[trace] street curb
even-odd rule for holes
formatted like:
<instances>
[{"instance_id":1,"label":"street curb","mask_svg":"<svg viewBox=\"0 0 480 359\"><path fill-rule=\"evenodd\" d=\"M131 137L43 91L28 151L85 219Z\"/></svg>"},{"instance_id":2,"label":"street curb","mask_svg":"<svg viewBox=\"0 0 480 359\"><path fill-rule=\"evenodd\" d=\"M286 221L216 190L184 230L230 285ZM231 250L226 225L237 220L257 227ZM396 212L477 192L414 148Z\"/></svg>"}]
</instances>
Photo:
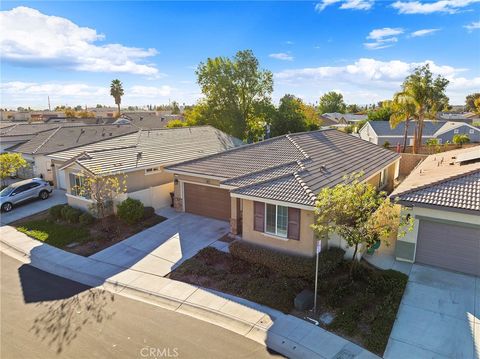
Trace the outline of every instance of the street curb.
<instances>
[{"instance_id":1,"label":"street curb","mask_svg":"<svg viewBox=\"0 0 480 359\"><path fill-rule=\"evenodd\" d=\"M54 263L45 258L34 257L36 262L32 263L30 254L23 251L17 247L0 239L0 251L16 258L41 270L93 287L100 287L113 293L137 300L201 320L223 328L245 337L290 358L311 358L326 359L325 357L312 351L301 344L279 334L270 332L268 326L261 325L262 317L258 322L253 323L217 310L196 304L183 300L158 293L152 292L113 280L106 280L61 264ZM197 286L197 290L202 288Z\"/></svg>"}]
</instances>

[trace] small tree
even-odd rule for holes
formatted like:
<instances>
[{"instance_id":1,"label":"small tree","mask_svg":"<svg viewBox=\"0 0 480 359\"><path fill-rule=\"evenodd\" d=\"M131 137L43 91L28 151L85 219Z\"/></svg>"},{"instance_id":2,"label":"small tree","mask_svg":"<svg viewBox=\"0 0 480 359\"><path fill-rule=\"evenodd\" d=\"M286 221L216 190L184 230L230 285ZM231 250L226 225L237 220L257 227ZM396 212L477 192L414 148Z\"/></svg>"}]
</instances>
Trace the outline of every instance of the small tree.
<instances>
[{"instance_id":1,"label":"small tree","mask_svg":"<svg viewBox=\"0 0 480 359\"><path fill-rule=\"evenodd\" d=\"M453 143L459 145L463 146L463 144L466 144L470 142L470 139L468 135L466 134L457 134L453 136Z\"/></svg>"},{"instance_id":2,"label":"small tree","mask_svg":"<svg viewBox=\"0 0 480 359\"><path fill-rule=\"evenodd\" d=\"M126 192L127 190L126 179L126 175L122 174L118 175L113 175L109 174L105 175L91 175L93 174L83 172L81 175L83 176L83 180L80 185L74 187L75 192L79 195L85 197L90 198L93 202L90 209L95 215L101 219L104 229L108 227L103 219L113 211L113 202L116 197Z\"/></svg>"},{"instance_id":3,"label":"small tree","mask_svg":"<svg viewBox=\"0 0 480 359\"><path fill-rule=\"evenodd\" d=\"M7 177L15 175L17 171L21 168L27 167L28 165L27 161L23 157L20 153L2 153L0 156L0 176L2 188L5 184L5 180Z\"/></svg>"},{"instance_id":4,"label":"small tree","mask_svg":"<svg viewBox=\"0 0 480 359\"><path fill-rule=\"evenodd\" d=\"M385 196L385 192L378 192L374 186L368 183L359 180L363 177L363 173L344 176L344 182L331 188L324 188L317 197L316 210L316 222L312 227L319 238L327 234L334 233L342 237L347 243L349 247L354 247L352 270L360 244L364 244L369 247L382 240L388 244L387 238L398 229L399 224L404 224L404 219L401 222L400 209Z\"/></svg>"},{"instance_id":5,"label":"small tree","mask_svg":"<svg viewBox=\"0 0 480 359\"><path fill-rule=\"evenodd\" d=\"M166 126L166 128L172 128L185 127L189 125L184 121L178 119L174 119L174 120L169 121Z\"/></svg>"}]
</instances>

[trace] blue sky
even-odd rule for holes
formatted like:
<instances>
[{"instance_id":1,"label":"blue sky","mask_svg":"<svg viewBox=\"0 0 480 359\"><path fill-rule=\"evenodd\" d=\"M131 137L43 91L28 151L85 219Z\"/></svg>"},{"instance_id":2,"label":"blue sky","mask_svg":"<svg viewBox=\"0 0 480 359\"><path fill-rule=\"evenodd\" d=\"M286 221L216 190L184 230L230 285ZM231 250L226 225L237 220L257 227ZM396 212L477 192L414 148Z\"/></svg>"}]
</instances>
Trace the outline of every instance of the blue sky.
<instances>
[{"instance_id":1,"label":"blue sky","mask_svg":"<svg viewBox=\"0 0 480 359\"><path fill-rule=\"evenodd\" d=\"M263 67L274 72L275 88L273 98L276 102L284 93L291 93L313 103L327 90L341 91L348 103L371 103L392 97L404 78L415 66L430 61L433 71L447 77L451 82L448 91L452 104L463 103L466 94L480 90L480 2L476 0L409 1L349 0L322 0L318 2L233 2L133 2L119 1L61 2L57 1L33 2L2 2L0 28L0 48L2 57L1 107L31 106L44 109L49 95L53 105L61 104L76 105L113 104L108 92L108 84L114 77L123 80L126 94L123 100L124 105L162 104L172 100L193 104L201 95L195 80L194 68L208 57L234 55L237 50L252 49Z\"/></svg>"}]
</instances>

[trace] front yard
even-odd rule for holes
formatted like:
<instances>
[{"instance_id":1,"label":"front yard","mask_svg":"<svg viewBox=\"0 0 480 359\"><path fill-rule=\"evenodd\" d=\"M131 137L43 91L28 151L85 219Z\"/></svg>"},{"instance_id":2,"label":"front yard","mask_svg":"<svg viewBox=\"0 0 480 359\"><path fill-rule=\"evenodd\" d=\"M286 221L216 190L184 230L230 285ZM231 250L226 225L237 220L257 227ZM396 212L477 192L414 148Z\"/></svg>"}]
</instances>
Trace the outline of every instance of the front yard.
<instances>
[{"instance_id":1,"label":"front yard","mask_svg":"<svg viewBox=\"0 0 480 359\"><path fill-rule=\"evenodd\" d=\"M53 216L48 210L12 223L17 230L33 238L66 251L84 256L89 256L123 240L141 231L164 221L166 218L157 215L151 211L146 215L135 223L128 224L115 215L104 218L103 220L91 218L89 223L81 223L77 220L72 221L62 217L61 215Z\"/></svg>"},{"instance_id":2,"label":"front yard","mask_svg":"<svg viewBox=\"0 0 480 359\"><path fill-rule=\"evenodd\" d=\"M407 276L399 272L378 270L365 263L359 263L350 276L350 263L343 260L343 251L337 249L321 253L319 272L322 276L319 280L317 319L321 326L358 344L377 354L382 355L385 349L407 281ZM230 245L230 253L225 253L212 248L205 248L170 274L171 278L235 295L302 318L313 317L312 311L299 312L294 309L294 298L304 289L314 290L314 260L285 255L262 249L262 253L255 255L257 249L238 250ZM326 315L330 317L331 321L321 322ZM278 263L277 269L274 263Z\"/></svg>"}]
</instances>

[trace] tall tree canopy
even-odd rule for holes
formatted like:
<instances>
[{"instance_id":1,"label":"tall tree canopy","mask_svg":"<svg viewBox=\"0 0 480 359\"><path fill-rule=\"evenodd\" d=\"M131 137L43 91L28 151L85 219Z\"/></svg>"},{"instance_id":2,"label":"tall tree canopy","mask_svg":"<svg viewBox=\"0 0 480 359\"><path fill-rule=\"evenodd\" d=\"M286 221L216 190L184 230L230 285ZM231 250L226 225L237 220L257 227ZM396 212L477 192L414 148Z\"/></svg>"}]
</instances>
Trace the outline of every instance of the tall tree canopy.
<instances>
[{"instance_id":1,"label":"tall tree canopy","mask_svg":"<svg viewBox=\"0 0 480 359\"><path fill-rule=\"evenodd\" d=\"M410 97L396 95L392 101L390 118L389 119L391 128L396 128L400 123L405 122L403 137L403 143L402 152L406 152L405 151L407 144L408 132L409 124L412 117L414 116L416 109L415 104Z\"/></svg>"},{"instance_id":2,"label":"tall tree canopy","mask_svg":"<svg viewBox=\"0 0 480 359\"><path fill-rule=\"evenodd\" d=\"M402 91L395 95L396 98L413 103L415 106L415 112L412 117L415 121L414 141L413 152L417 152L422 143L424 122L426 118L435 119L438 112L447 107L449 100L445 93L449 81L440 75L434 77L428 64L415 68L413 73L406 78L402 86Z\"/></svg>"},{"instance_id":3,"label":"tall tree canopy","mask_svg":"<svg viewBox=\"0 0 480 359\"><path fill-rule=\"evenodd\" d=\"M476 100L480 100L480 93L473 93L467 96L466 97L466 110L469 111L473 111L473 112L477 111L477 108L475 102Z\"/></svg>"},{"instance_id":4,"label":"tall tree canopy","mask_svg":"<svg viewBox=\"0 0 480 359\"><path fill-rule=\"evenodd\" d=\"M389 121L390 117L392 114L392 101L383 101L381 105L381 106L375 108L368 111L367 113L367 117L369 121Z\"/></svg>"},{"instance_id":5,"label":"tall tree canopy","mask_svg":"<svg viewBox=\"0 0 480 359\"><path fill-rule=\"evenodd\" d=\"M262 114L257 112L264 108L263 103L270 102L270 96L273 91L273 75L269 70L260 70L258 61L251 50L238 51L232 59L224 57L209 58L206 62L200 63L196 71L197 80L205 99L197 105L201 107L195 111L195 116L199 123L208 123L238 138L245 139L252 136L251 132L257 131Z\"/></svg>"},{"instance_id":6,"label":"tall tree canopy","mask_svg":"<svg viewBox=\"0 0 480 359\"><path fill-rule=\"evenodd\" d=\"M114 96L115 103L118 107L118 116L120 116L120 111L121 98L124 94L123 86L121 81L118 79L113 79L111 83L110 89L110 93L113 98Z\"/></svg>"},{"instance_id":7,"label":"tall tree canopy","mask_svg":"<svg viewBox=\"0 0 480 359\"><path fill-rule=\"evenodd\" d=\"M319 112L323 114L324 113L333 113L331 112L345 113L346 107L342 94L332 91L325 94L320 98L319 107Z\"/></svg>"},{"instance_id":8,"label":"tall tree canopy","mask_svg":"<svg viewBox=\"0 0 480 359\"><path fill-rule=\"evenodd\" d=\"M292 133L305 131L308 129L307 118L305 111L305 106L302 100L292 95L287 94L281 98L277 113L272 119L271 128L272 136L277 136Z\"/></svg>"}]
</instances>

